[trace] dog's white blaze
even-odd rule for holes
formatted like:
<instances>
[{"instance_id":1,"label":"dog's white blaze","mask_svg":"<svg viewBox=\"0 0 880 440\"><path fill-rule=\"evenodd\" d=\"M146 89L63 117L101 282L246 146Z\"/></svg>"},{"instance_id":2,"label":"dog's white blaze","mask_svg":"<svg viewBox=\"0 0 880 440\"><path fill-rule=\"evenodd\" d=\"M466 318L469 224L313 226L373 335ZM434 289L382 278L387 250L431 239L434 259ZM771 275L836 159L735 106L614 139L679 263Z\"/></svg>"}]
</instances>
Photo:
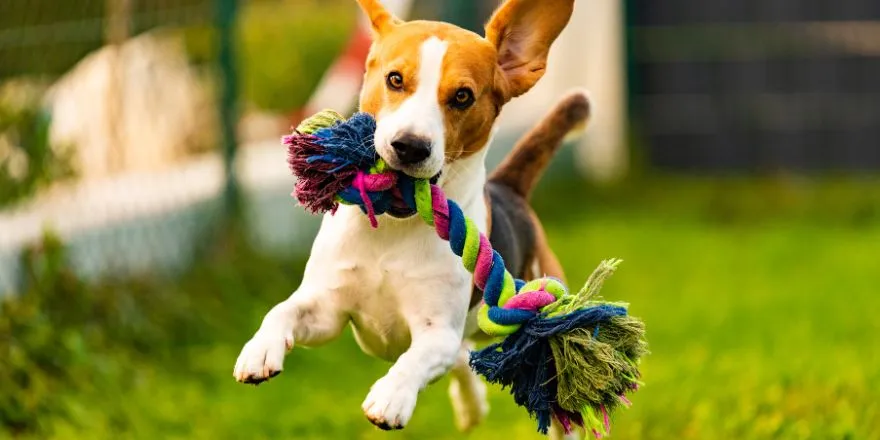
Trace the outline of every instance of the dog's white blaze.
<instances>
[{"instance_id":1,"label":"dog's white blaze","mask_svg":"<svg viewBox=\"0 0 880 440\"><path fill-rule=\"evenodd\" d=\"M443 62L448 44L436 37L430 37L421 44L419 65L416 91L410 96L393 112L380 113L375 138L376 147L380 155L387 161L393 163L394 152L390 142L399 134L406 132L431 139L432 144L431 155L416 168L405 170L416 177L430 177L439 172L443 165L445 153L445 133L444 116L438 98L438 91L441 82Z\"/></svg>"}]
</instances>

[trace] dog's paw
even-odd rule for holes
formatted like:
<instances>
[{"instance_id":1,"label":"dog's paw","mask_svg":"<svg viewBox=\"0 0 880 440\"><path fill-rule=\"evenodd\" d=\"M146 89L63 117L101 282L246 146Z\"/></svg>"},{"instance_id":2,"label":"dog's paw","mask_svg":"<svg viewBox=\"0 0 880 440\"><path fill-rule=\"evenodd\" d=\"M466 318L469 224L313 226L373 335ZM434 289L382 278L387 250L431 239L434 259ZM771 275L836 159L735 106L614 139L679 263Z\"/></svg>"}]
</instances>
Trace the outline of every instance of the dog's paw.
<instances>
[{"instance_id":1,"label":"dog's paw","mask_svg":"<svg viewBox=\"0 0 880 440\"><path fill-rule=\"evenodd\" d=\"M371 423L384 430L401 429L407 424L411 417L415 407L419 390L404 382L389 376L385 376L374 384L362 405L362 409Z\"/></svg>"},{"instance_id":2,"label":"dog's paw","mask_svg":"<svg viewBox=\"0 0 880 440\"><path fill-rule=\"evenodd\" d=\"M272 378L281 373L285 354L292 348L293 342L292 337L263 331L259 331L243 348L236 362L233 375L237 381L256 385Z\"/></svg>"},{"instance_id":3,"label":"dog's paw","mask_svg":"<svg viewBox=\"0 0 880 440\"><path fill-rule=\"evenodd\" d=\"M466 433L481 423L489 411L489 407L487 397L486 385L480 380L475 377L471 381L451 380L450 383L449 392L454 414L456 427L462 432Z\"/></svg>"}]
</instances>

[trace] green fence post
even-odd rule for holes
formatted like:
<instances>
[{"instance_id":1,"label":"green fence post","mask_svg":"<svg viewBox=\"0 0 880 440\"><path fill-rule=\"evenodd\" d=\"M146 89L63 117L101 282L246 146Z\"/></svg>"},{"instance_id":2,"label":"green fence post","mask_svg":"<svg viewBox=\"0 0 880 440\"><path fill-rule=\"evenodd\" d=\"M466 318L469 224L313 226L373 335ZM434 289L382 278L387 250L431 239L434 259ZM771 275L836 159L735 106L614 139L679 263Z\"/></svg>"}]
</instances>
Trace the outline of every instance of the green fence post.
<instances>
[{"instance_id":1,"label":"green fence post","mask_svg":"<svg viewBox=\"0 0 880 440\"><path fill-rule=\"evenodd\" d=\"M225 176L224 202L227 215L236 216L239 209L239 192L235 170L235 161L237 150L237 125L238 113L237 102L238 94L237 73L235 63L234 42L235 24L238 6L238 0L216 0L216 23L218 35L218 67L220 78L220 109L221 137Z\"/></svg>"},{"instance_id":2,"label":"green fence post","mask_svg":"<svg viewBox=\"0 0 880 440\"><path fill-rule=\"evenodd\" d=\"M481 13L480 2L475 0L445 0L442 4L441 19L482 35L482 17Z\"/></svg>"},{"instance_id":3,"label":"green fence post","mask_svg":"<svg viewBox=\"0 0 880 440\"><path fill-rule=\"evenodd\" d=\"M641 93L641 81L638 65L639 60L636 45L637 27L636 12L638 6L636 0L623 0L624 16L625 21L623 25L625 58L626 90L626 98L625 102L628 130L625 137L629 149L630 159L630 165L628 173L631 177L638 173L642 173L647 170L646 147L644 138L641 134L642 121L639 117L639 108L642 104L640 99Z\"/></svg>"}]
</instances>

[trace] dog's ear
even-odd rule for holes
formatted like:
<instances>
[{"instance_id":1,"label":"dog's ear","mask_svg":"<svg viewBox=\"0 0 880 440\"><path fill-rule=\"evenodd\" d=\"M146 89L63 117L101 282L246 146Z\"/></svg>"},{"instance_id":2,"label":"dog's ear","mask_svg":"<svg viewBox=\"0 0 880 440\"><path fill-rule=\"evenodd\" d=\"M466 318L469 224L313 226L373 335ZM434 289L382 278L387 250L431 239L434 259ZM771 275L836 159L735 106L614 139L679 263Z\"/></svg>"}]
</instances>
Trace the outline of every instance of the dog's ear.
<instances>
[{"instance_id":1,"label":"dog's ear","mask_svg":"<svg viewBox=\"0 0 880 440\"><path fill-rule=\"evenodd\" d=\"M374 34L380 36L386 33L394 27L400 24L401 21L385 9L379 0L356 0L360 7L370 20Z\"/></svg>"},{"instance_id":2,"label":"dog's ear","mask_svg":"<svg viewBox=\"0 0 880 440\"><path fill-rule=\"evenodd\" d=\"M496 46L498 57L498 61L503 83L499 88L504 91L507 99L521 95L530 89L544 74L549 50L551 45L569 21L574 7L574 0L507 0L495 11L486 26L486 39Z\"/></svg>"}]
</instances>

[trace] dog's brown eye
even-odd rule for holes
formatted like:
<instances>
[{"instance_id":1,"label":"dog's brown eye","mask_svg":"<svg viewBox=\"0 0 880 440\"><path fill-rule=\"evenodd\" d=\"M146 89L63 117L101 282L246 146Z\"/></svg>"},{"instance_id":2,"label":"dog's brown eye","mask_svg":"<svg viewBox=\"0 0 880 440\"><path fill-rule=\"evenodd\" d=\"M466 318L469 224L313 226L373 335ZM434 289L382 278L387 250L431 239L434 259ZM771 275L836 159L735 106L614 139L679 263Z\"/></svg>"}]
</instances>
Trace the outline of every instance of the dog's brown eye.
<instances>
[{"instance_id":1,"label":"dog's brown eye","mask_svg":"<svg viewBox=\"0 0 880 440\"><path fill-rule=\"evenodd\" d=\"M403 89L403 78L400 73L395 71L388 74L386 81L387 85L390 89L398 91Z\"/></svg>"},{"instance_id":2,"label":"dog's brown eye","mask_svg":"<svg viewBox=\"0 0 880 440\"><path fill-rule=\"evenodd\" d=\"M450 103L451 106L458 109L465 109L474 103L474 96L472 91L467 88L461 88L457 90Z\"/></svg>"}]
</instances>

